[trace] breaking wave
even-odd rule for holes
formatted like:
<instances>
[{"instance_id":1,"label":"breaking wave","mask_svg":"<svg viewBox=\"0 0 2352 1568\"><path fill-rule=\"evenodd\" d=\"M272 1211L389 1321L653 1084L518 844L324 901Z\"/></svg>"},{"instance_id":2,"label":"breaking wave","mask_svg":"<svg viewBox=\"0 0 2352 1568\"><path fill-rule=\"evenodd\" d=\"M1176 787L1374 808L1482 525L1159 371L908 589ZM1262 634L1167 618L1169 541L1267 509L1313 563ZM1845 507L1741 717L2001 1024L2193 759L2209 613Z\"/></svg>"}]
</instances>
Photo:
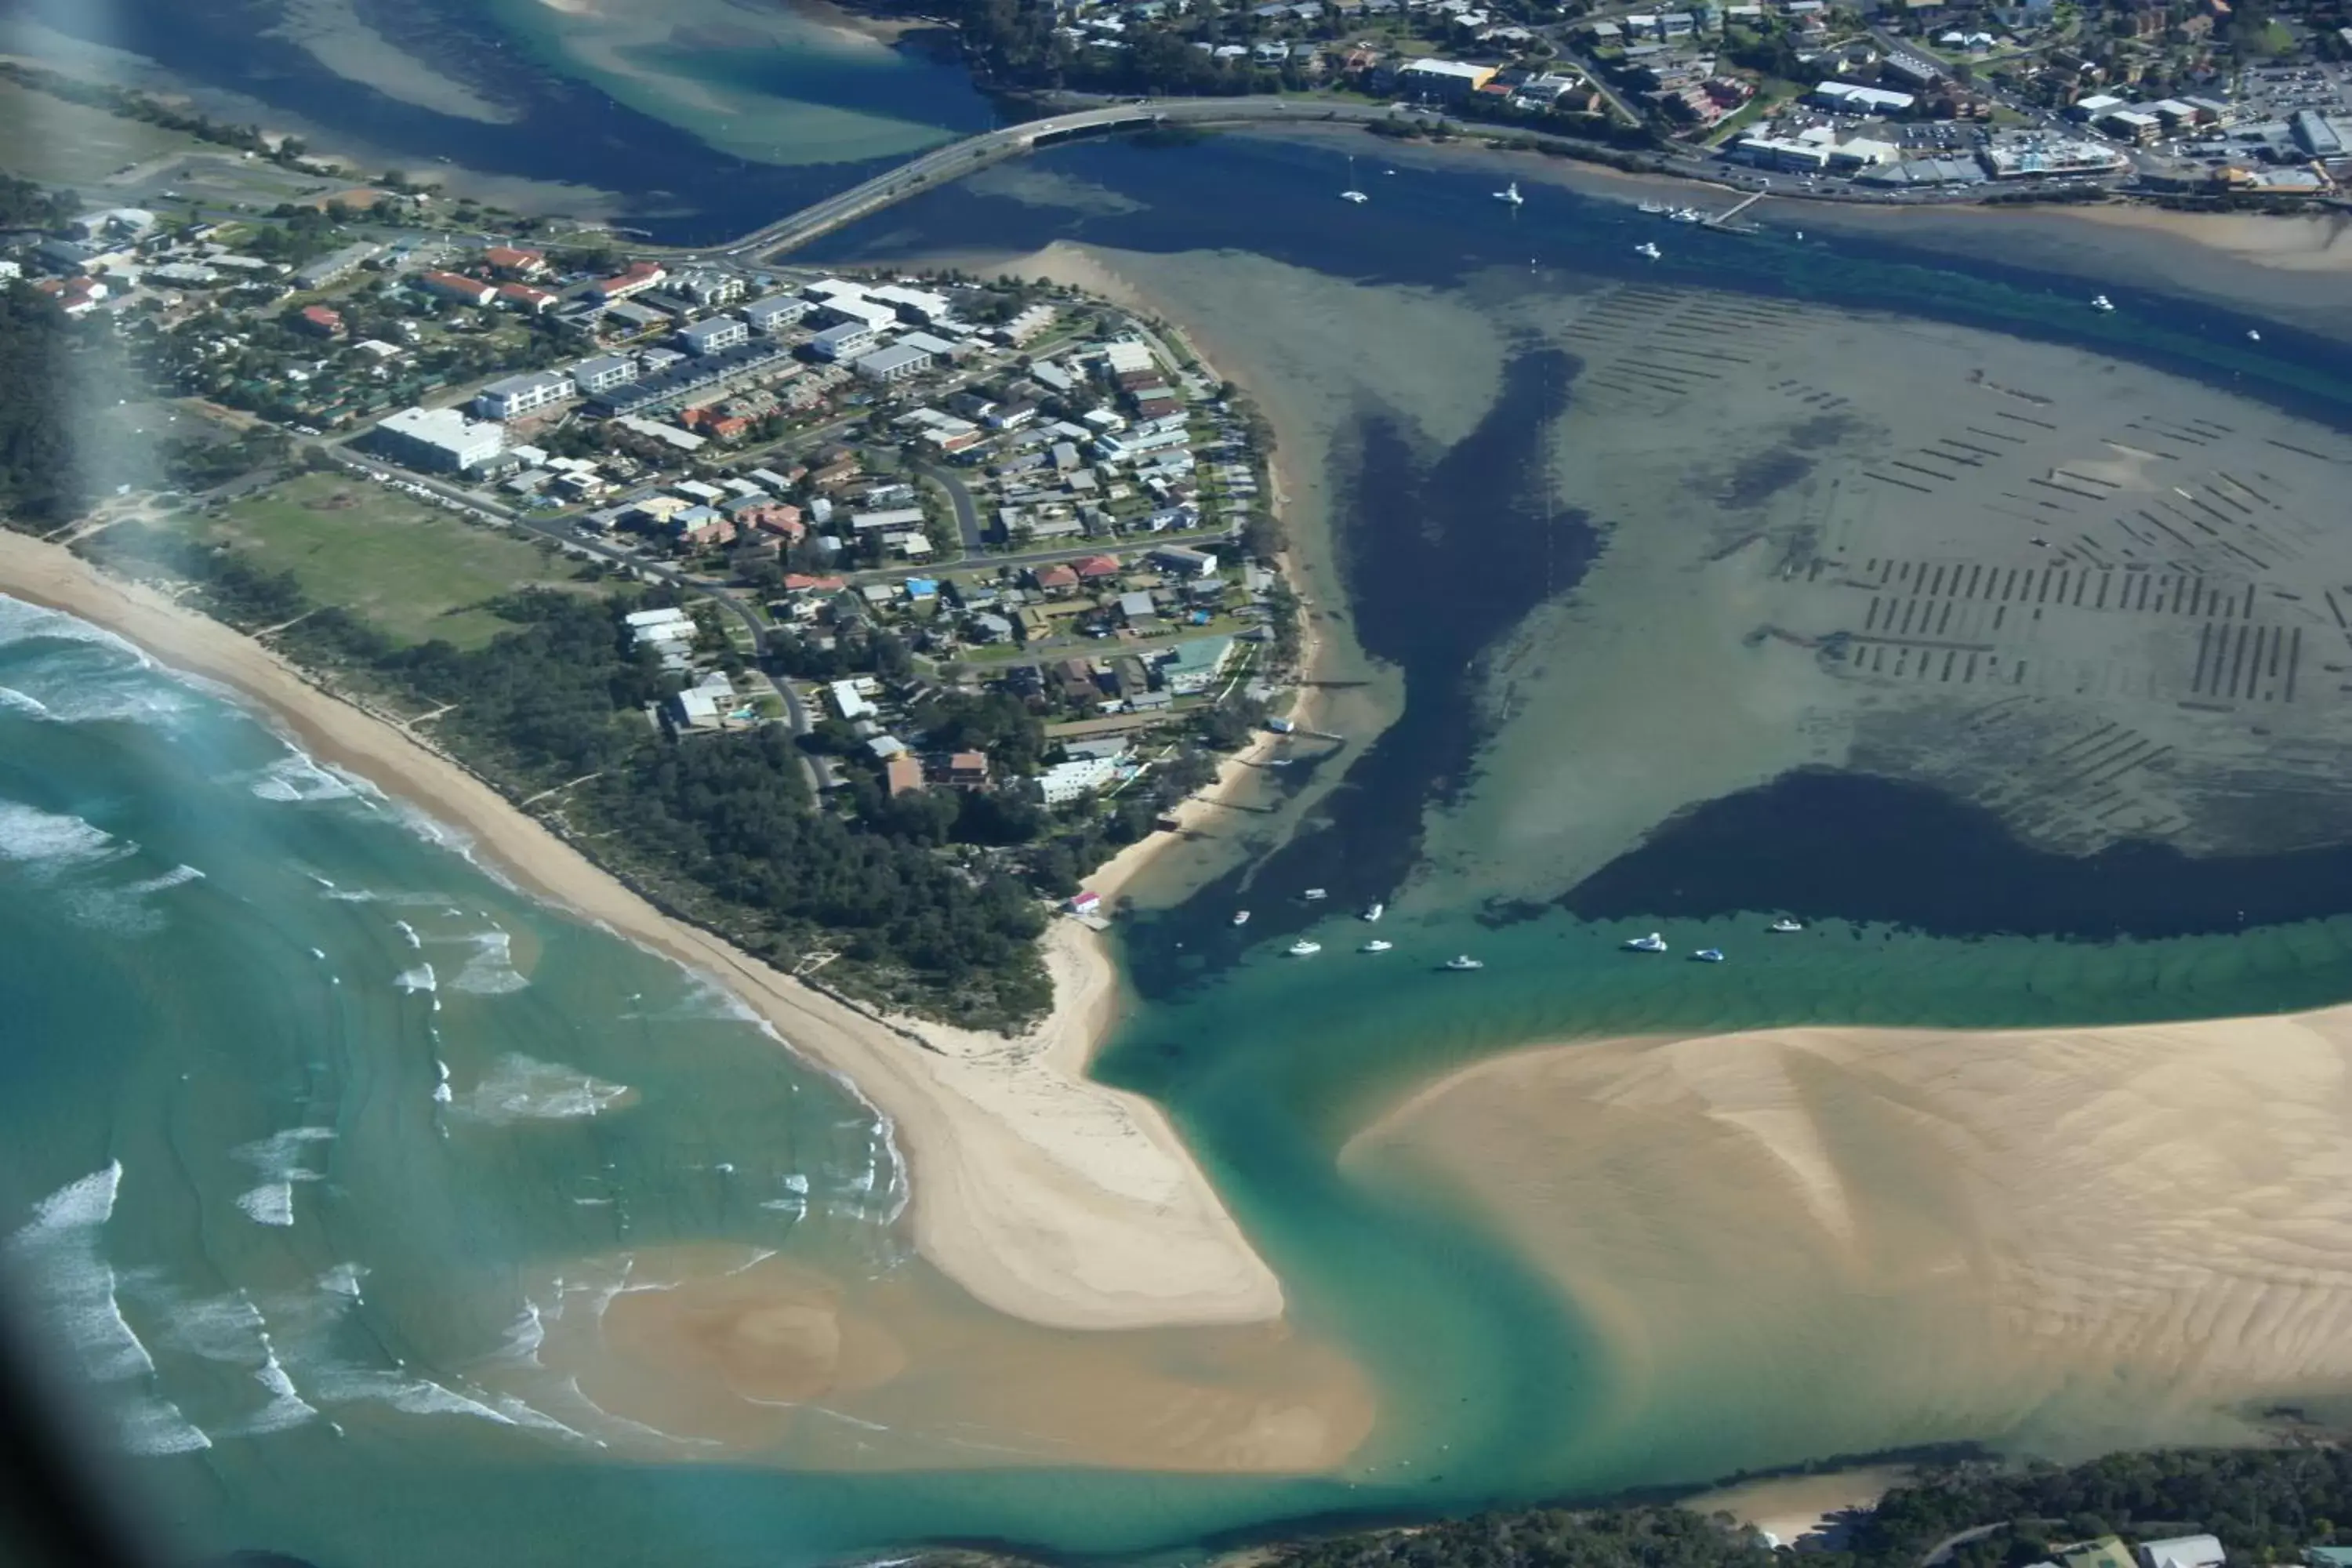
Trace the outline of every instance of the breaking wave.
<instances>
[{"instance_id":1,"label":"breaking wave","mask_svg":"<svg viewBox=\"0 0 2352 1568\"><path fill-rule=\"evenodd\" d=\"M635 1092L625 1085L600 1080L576 1068L511 1053L496 1059L488 1074L457 1100L457 1110L472 1119L497 1126L529 1120L562 1120L592 1116L625 1104Z\"/></svg>"}]
</instances>

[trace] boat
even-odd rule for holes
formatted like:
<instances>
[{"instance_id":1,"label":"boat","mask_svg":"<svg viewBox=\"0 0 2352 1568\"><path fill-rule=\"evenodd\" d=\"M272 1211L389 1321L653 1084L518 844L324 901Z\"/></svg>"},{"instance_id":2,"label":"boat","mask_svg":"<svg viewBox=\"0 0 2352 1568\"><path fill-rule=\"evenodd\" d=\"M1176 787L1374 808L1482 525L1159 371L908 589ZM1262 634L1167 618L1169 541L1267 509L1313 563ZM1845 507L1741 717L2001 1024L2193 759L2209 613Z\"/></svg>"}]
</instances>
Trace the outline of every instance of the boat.
<instances>
[{"instance_id":1,"label":"boat","mask_svg":"<svg viewBox=\"0 0 2352 1568\"><path fill-rule=\"evenodd\" d=\"M1360 952L1371 953L1384 952L1392 950L1393 943L1379 939L1373 939L1362 944L1359 949Z\"/></svg>"},{"instance_id":2,"label":"boat","mask_svg":"<svg viewBox=\"0 0 2352 1568\"><path fill-rule=\"evenodd\" d=\"M1696 224L1702 221L1702 215L1695 208L1685 206L1674 210L1668 216L1671 221L1687 224Z\"/></svg>"},{"instance_id":3,"label":"boat","mask_svg":"<svg viewBox=\"0 0 2352 1568\"><path fill-rule=\"evenodd\" d=\"M1515 181L1504 190L1493 194L1496 199L1514 206L1523 205L1524 199Z\"/></svg>"},{"instance_id":4,"label":"boat","mask_svg":"<svg viewBox=\"0 0 2352 1568\"><path fill-rule=\"evenodd\" d=\"M1247 924L1251 917L1250 911L1245 909L1235 910L1231 920L1231 924L1235 927L1240 927Z\"/></svg>"},{"instance_id":5,"label":"boat","mask_svg":"<svg viewBox=\"0 0 2352 1568\"><path fill-rule=\"evenodd\" d=\"M1354 161L1351 155L1349 160L1349 180L1347 187L1340 193L1342 199L1360 205L1368 202L1370 196L1357 186L1354 173Z\"/></svg>"},{"instance_id":6,"label":"boat","mask_svg":"<svg viewBox=\"0 0 2352 1568\"><path fill-rule=\"evenodd\" d=\"M1313 941L1302 938L1290 944L1286 951L1290 956L1298 957L1311 956L1321 952L1321 944Z\"/></svg>"},{"instance_id":7,"label":"boat","mask_svg":"<svg viewBox=\"0 0 2352 1568\"><path fill-rule=\"evenodd\" d=\"M1622 944L1624 950L1647 953L1664 953L1670 949L1660 933L1654 931L1628 941Z\"/></svg>"},{"instance_id":8,"label":"boat","mask_svg":"<svg viewBox=\"0 0 2352 1568\"><path fill-rule=\"evenodd\" d=\"M1802 922L1788 917L1781 917L1774 921L1768 929L1772 932L1784 934L1797 932L1804 929Z\"/></svg>"},{"instance_id":9,"label":"boat","mask_svg":"<svg viewBox=\"0 0 2352 1568\"><path fill-rule=\"evenodd\" d=\"M1445 962L1442 967L1449 971L1472 971L1484 969L1484 962L1463 953Z\"/></svg>"},{"instance_id":10,"label":"boat","mask_svg":"<svg viewBox=\"0 0 2352 1568\"><path fill-rule=\"evenodd\" d=\"M1328 898L1328 889L1318 887L1307 889L1302 895L1307 901L1320 901Z\"/></svg>"},{"instance_id":11,"label":"boat","mask_svg":"<svg viewBox=\"0 0 2352 1568\"><path fill-rule=\"evenodd\" d=\"M1636 253L1654 260L1661 258L1662 252L1659 247L1653 242L1645 242L1634 247Z\"/></svg>"},{"instance_id":12,"label":"boat","mask_svg":"<svg viewBox=\"0 0 2352 1568\"><path fill-rule=\"evenodd\" d=\"M1376 922L1381 919L1385 911L1385 904L1376 900L1366 908L1361 918L1368 922Z\"/></svg>"},{"instance_id":13,"label":"boat","mask_svg":"<svg viewBox=\"0 0 2352 1568\"><path fill-rule=\"evenodd\" d=\"M2102 293L2094 296L2090 302L2093 310L2103 312L2109 312L2115 310L2115 306L2108 297Z\"/></svg>"},{"instance_id":14,"label":"boat","mask_svg":"<svg viewBox=\"0 0 2352 1568\"><path fill-rule=\"evenodd\" d=\"M1692 954L1693 961L1701 963L1717 963L1724 962L1724 955L1719 949L1707 948L1697 951Z\"/></svg>"},{"instance_id":15,"label":"boat","mask_svg":"<svg viewBox=\"0 0 2352 1568\"><path fill-rule=\"evenodd\" d=\"M1668 213L1671 209L1664 204L1654 200L1644 200L1639 204L1638 210L1644 215L1660 216Z\"/></svg>"},{"instance_id":16,"label":"boat","mask_svg":"<svg viewBox=\"0 0 2352 1568\"><path fill-rule=\"evenodd\" d=\"M2250 329L2246 334L2248 341L2257 342L2261 342L2261 335L2258 330Z\"/></svg>"}]
</instances>

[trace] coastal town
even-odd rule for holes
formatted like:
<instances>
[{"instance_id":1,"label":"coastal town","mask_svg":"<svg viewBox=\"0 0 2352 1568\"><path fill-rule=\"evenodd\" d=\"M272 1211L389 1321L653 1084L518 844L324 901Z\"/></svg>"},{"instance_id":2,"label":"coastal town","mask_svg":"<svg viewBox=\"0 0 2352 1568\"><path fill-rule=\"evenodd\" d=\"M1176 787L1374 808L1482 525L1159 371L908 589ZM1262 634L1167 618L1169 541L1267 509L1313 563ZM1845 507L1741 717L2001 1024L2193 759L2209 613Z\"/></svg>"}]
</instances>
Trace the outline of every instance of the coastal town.
<instances>
[{"instance_id":1,"label":"coastal town","mask_svg":"<svg viewBox=\"0 0 2352 1568\"><path fill-rule=\"evenodd\" d=\"M378 213L183 223L132 206L75 213L19 248L58 313L116 342L165 431L152 485L129 487L56 531L83 554L136 576L188 584L219 613L276 627L279 646L580 835L601 833L586 752L551 773L514 766L501 740L463 736L480 705L428 692L384 662L439 634L461 654L517 615L514 592L607 593L641 735L671 751L752 743L774 791L805 791L816 820L937 863L901 868L952 905L973 876L1097 923L1108 911L1087 875L1123 847L1190 828L1185 803L1221 781L1220 758L1281 751L1302 656L1297 604L1284 578L1265 422L1179 334L1068 288L950 274L877 275L631 259L590 237L567 246L423 231L388 200ZM1011 906L961 917L977 947L951 961L858 938L859 918L796 916L782 954L800 971L889 1005L1011 1023L1044 1004L1034 980L982 1003L925 989L1003 968L988 931L1018 941L1034 921ZM316 605L353 605L353 573L393 585L353 638L324 636ZM773 919L780 897L727 913L702 878L670 889L715 926ZM650 853L635 862L650 883L668 874Z\"/></svg>"}]
</instances>

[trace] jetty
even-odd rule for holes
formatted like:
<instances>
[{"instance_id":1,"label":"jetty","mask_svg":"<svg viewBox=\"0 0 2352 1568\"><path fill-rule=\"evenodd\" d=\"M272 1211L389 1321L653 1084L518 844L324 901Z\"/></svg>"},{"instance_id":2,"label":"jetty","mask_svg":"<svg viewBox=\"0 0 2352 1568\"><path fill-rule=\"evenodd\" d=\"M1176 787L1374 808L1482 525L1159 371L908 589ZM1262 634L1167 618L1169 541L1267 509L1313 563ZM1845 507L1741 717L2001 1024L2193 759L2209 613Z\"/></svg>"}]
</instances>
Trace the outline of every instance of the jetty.
<instances>
[{"instance_id":1,"label":"jetty","mask_svg":"<svg viewBox=\"0 0 2352 1568\"><path fill-rule=\"evenodd\" d=\"M1703 226L1738 232L1755 232L1756 225L1742 224L1738 221L1747 210L1764 198L1768 192L1760 190L1748 195L1728 209L1702 220Z\"/></svg>"}]
</instances>

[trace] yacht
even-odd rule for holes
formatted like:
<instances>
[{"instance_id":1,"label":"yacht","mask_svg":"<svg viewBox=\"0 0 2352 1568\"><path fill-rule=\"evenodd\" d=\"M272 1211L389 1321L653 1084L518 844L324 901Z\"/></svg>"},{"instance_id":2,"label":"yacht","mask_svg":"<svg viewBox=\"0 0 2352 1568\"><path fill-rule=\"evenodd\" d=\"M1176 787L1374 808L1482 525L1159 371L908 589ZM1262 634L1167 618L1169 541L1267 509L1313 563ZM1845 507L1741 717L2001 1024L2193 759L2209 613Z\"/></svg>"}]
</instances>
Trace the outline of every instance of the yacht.
<instances>
[{"instance_id":1,"label":"yacht","mask_svg":"<svg viewBox=\"0 0 2352 1568\"><path fill-rule=\"evenodd\" d=\"M1670 949L1660 933L1654 931L1628 941L1622 944L1624 950L1647 953L1664 953Z\"/></svg>"},{"instance_id":2,"label":"yacht","mask_svg":"<svg viewBox=\"0 0 2352 1568\"><path fill-rule=\"evenodd\" d=\"M1306 889L1302 897L1308 901L1321 901L1328 898L1328 889L1319 887Z\"/></svg>"},{"instance_id":3,"label":"yacht","mask_svg":"<svg viewBox=\"0 0 2352 1568\"><path fill-rule=\"evenodd\" d=\"M2102 293L2094 296L2090 302L2093 310L2103 312L2110 312L2115 310L2115 306L2108 297Z\"/></svg>"},{"instance_id":4,"label":"yacht","mask_svg":"<svg viewBox=\"0 0 2352 1568\"><path fill-rule=\"evenodd\" d=\"M1231 920L1231 924L1235 927L1240 927L1247 924L1251 917L1250 911L1245 909L1235 910Z\"/></svg>"},{"instance_id":5,"label":"yacht","mask_svg":"<svg viewBox=\"0 0 2352 1568\"><path fill-rule=\"evenodd\" d=\"M1311 956L1321 952L1321 944L1316 942L1302 938L1290 944L1286 951L1290 956L1298 957Z\"/></svg>"},{"instance_id":6,"label":"yacht","mask_svg":"<svg viewBox=\"0 0 2352 1568\"><path fill-rule=\"evenodd\" d=\"M1645 242L1634 247L1637 253L1654 261L1662 258L1662 251L1654 242Z\"/></svg>"},{"instance_id":7,"label":"yacht","mask_svg":"<svg viewBox=\"0 0 2352 1568\"><path fill-rule=\"evenodd\" d=\"M2257 342L2261 342L2261 335L2258 330L2250 329L2246 334L2248 341Z\"/></svg>"},{"instance_id":8,"label":"yacht","mask_svg":"<svg viewBox=\"0 0 2352 1568\"><path fill-rule=\"evenodd\" d=\"M1392 950L1393 944L1384 940L1373 939L1362 944L1359 949L1360 952L1371 953L1384 952Z\"/></svg>"},{"instance_id":9,"label":"yacht","mask_svg":"<svg viewBox=\"0 0 2352 1568\"><path fill-rule=\"evenodd\" d=\"M1789 917L1782 917L1773 921L1768 929L1772 932L1784 934L1797 932L1804 929L1802 922Z\"/></svg>"},{"instance_id":10,"label":"yacht","mask_svg":"<svg viewBox=\"0 0 2352 1568\"><path fill-rule=\"evenodd\" d=\"M1349 159L1349 180L1347 187L1340 193L1343 199L1360 205L1369 201L1368 195L1357 186L1354 173L1354 161L1351 155Z\"/></svg>"},{"instance_id":11,"label":"yacht","mask_svg":"<svg viewBox=\"0 0 2352 1568\"><path fill-rule=\"evenodd\" d=\"M1718 963L1724 962L1724 955L1719 949L1708 948L1696 951L1692 956L1695 962L1712 963Z\"/></svg>"},{"instance_id":12,"label":"yacht","mask_svg":"<svg viewBox=\"0 0 2352 1568\"><path fill-rule=\"evenodd\" d=\"M1368 922L1378 922L1385 913L1385 903L1375 901L1365 910L1361 918Z\"/></svg>"},{"instance_id":13,"label":"yacht","mask_svg":"<svg viewBox=\"0 0 2352 1568\"><path fill-rule=\"evenodd\" d=\"M1675 210L1668 215L1672 221L1687 224L1696 224L1702 221L1702 215L1695 208L1685 206Z\"/></svg>"},{"instance_id":14,"label":"yacht","mask_svg":"<svg viewBox=\"0 0 2352 1568\"><path fill-rule=\"evenodd\" d=\"M1495 193L1495 199L1514 206L1523 205L1524 199L1515 181L1504 190Z\"/></svg>"},{"instance_id":15,"label":"yacht","mask_svg":"<svg viewBox=\"0 0 2352 1568\"><path fill-rule=\"evenodd\" d=\"M1450 971L1472 971L1484 969L1484 963L1465 953L1445 962L1442 968Z\"/></svg>"}]
</instances>

